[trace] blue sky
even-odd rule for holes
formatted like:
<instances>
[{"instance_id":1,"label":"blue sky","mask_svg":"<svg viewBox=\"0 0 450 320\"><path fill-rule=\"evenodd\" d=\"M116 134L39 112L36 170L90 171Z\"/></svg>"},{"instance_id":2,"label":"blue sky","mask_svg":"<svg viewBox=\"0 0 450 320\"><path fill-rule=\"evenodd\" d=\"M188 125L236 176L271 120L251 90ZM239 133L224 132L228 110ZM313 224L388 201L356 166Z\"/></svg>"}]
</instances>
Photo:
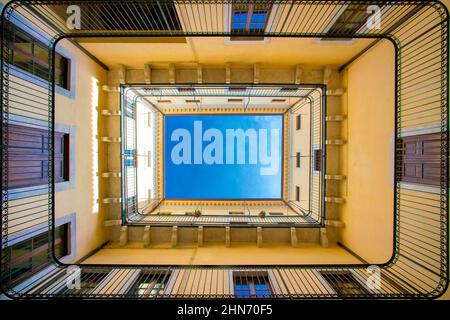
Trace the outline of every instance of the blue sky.
<instances>
[{"instance_id":1,"label":"blue sky","mask_svg":"<svg viewBox=\"0 0 450 320\"><path fill-rule=\"evenodd\" d=\"M164 127L165 131L165 152L164 156L165 172L164 194L166 199L281 199L282 135L282 115L188 115L184 116L176 115L165 117ZM259 156L256 164L249 164L248 147L248 139L246 139L246 160L244 164L226 164L226 149L225 145L226 129L240 129L245 130L253 128L259 133L259 129L268 129L268 136L269 156L271 152L271 129L279 130L278 152L280 159L276 174L268 175L261 175L261 168L267 166L260 163ZM206 130L213 128L220 130L223 135L223 154L224 164L194 164L194 121L201 121L203 134ZM187 129L190 133L192 159L191 164L175 164L171 156L173 149L181 140L171 141L172 133L179 128ZM202 150L211 142L202 141ZM235 143L234 150L236 163L237 144Z\"/></svg>"}]
</instances>

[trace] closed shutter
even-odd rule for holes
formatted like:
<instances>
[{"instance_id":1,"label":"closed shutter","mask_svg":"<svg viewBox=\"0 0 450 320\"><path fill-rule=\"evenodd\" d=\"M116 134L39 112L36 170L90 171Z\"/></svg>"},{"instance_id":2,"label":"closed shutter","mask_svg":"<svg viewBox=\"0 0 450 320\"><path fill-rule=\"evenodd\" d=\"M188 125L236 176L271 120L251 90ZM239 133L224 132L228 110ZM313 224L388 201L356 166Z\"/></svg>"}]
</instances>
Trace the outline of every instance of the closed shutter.
<instances>
[{"instance_id":1,"label":"closed shutter","mask_svg":"<svg viewBox=\"0 0 450 320\"><path fill-rule=\"evenodd\" d=\"M46 130L14 125L8 126L8 143L9 147L8 160L8 188L25 187L46 184L48 183L49 152L48 147L48 133ZM56 183L68 180L69 174L68 162L69 135L55 131L55 181Z\"/></svg>"},{"instance_id":2,"label":"closed shutter","mask_svg":"<svg viewBox=\"0 0 450 320\"><path fill-rule=\"evenodd\" d=\"M440 185L440 160L441 136L439 132L435 134L430 134L405 137L400 140L401 150L400 181L408 182L431 185Z\"/></svg>"}]
</instances>

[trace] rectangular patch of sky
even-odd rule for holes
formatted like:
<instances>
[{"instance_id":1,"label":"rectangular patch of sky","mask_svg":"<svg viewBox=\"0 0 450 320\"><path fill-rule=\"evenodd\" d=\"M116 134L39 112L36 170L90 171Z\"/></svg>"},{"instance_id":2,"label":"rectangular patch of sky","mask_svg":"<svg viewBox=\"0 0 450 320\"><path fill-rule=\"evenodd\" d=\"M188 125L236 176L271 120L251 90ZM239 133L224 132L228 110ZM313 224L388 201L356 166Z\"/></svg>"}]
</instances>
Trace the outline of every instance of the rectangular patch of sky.
<instances>
[{"instance_id":1,"label":"rectangular patch of sky","mask_svg":"<svg viewBox=\"0 0 450 320\"><path fill-rule=\"evenodd\" d=\"M164 127L165 144L164 149L164 198L170 199L280 199L282 195L282 148L283 120L282 115L175 115L165 116Z\"/></svg>"}]
</instances>

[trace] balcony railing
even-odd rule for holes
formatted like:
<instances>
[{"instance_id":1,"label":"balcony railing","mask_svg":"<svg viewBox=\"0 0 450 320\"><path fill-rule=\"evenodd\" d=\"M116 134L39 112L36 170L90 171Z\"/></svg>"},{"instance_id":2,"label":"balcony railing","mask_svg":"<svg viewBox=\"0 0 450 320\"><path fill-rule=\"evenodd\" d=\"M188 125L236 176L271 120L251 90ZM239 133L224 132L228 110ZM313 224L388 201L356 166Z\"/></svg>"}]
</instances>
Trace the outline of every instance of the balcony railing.
<instances>
[{"instance_id":1,"label":"balcony railing","mask_svg":"<svg viewBox=\"0 0 450 320\"><path fill-rule=\"evenodd\" d=\"M437 298L447 289L448 281L448 59L448 11L441 3L432 1L256 1L262 4L270 4L273 19L269 20L264 30L235 32L225 29L224 12L230 9L232 1L138 1L75 1L12 1L5 6L2 15L1 129L2 133L1 162L2 169L1 184L2 198L1 231L1 286L4 293L15 298L89 297L94 298L189 298L238 297L234 284L251 286L251 282L269 283L271 290L261 295L279 298L331 298L335 297L368 298ZM54 261L55 197L54 157L55 101L54 46L60 38L105 37L132 37L179 36L183 37L216 36L306 37L323 39L354 38L389 39L396 47L395 163L394 238L394 255L388 262L379 266L381 274L379 290L364 290L358 284L373 280L373 270L366 265L292 266L235 266L225 267L203 266L119 266L84 265L81 270L82 290L68 289L66 285L71 269ZM401 186L399 173L402 153L400 139L405 132L423 126L435 127L440 135L440 142L436 149L440 156L439 193L407 190ZM47 175L43 186L30 190L19 201L16 192L8 187L13 149L10 126L25 123L40 127L48 131L44 148L49 150ZM39 36L50 48L48 60L49 71L44 86L33 83L24 73L9 63L13 48L10 37L12 26L17 25L31 34ZM40 256L47 261L19 271L30 277L18 284L11 280L17 271L11 268L11 254L7 249L14 241L31 236L37 226L48 233L45 239L50 249ZM383 23L378 28L370 28L363 22L356 29L342 21L340 26L330 27L338 15L350 5L354 7L365 5L379 5L383 16ZM89 17L78 30L68 28L64 14L68 5L78 5L82 16ZM141 288L129 287L129 283L144 283ZM113 16L109 12L120 12L120 16Z\"/></svg>"}]
</instances>

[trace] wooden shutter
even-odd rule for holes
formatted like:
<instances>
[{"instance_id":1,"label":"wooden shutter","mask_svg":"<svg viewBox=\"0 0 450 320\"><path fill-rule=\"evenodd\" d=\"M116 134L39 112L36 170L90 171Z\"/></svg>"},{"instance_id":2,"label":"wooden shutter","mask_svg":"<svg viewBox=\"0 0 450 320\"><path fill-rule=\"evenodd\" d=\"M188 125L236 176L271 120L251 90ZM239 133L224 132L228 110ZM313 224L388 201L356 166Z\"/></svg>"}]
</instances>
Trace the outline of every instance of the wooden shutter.
<instances>
[{"instance_id":1,"label":"wooden shutter","mask_svg":"<svg viewBox=\"0 0 450 320\"><path fill-rule=\"evenodd\" d=\"M48 147L48 133L46 130L16 125L9 125L8 130L8 143L9 147L8 160L8 188L25 187L46 184L48 183L49 152ZM69 175L68 160L69 135L55 131L55 182L60 182L68 180Z\"/></svg>"},{"instance_id":2,"label":"wooden shutter","mask_svg":"<svg viewBox=\"0 0 450 320\"><path fill-rule=\"evenodd\" d=\"M405 137L400 140L401 149L400 164L401 162L399 174L401 181L408 182L431 185L440 185L440 163L441 133L436 133L434 134L418 135Z\"/></svg>"}]
</instances>

